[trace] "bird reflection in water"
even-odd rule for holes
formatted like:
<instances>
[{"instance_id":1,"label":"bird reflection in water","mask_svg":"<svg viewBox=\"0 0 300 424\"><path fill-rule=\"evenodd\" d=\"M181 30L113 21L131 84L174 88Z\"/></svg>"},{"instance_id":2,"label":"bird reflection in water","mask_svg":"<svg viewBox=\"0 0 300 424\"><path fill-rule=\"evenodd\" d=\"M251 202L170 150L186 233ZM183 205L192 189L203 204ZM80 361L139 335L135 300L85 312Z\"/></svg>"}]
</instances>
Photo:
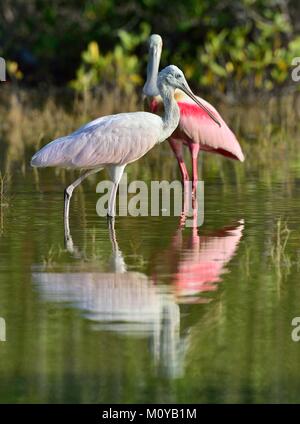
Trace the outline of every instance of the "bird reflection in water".
<instances>
[{"instance_id":1,"label":"bird reflection in water","mask_svg":"<svg viewBox=\"0 0 300 424\"><path fill-rule=\"evenodd\" d=\"M212 236L206 236L200 239L197 232L197 227L192 229L192 235L186 246L182 239L182 224L174 237L171 249L180 249L180 257L173 280L175 290L170 286L159 284L144 273L127 270L125 261L117 241L113 220L109 225L109 232L112 249L109 272L97 271L91 272L87 263L86 268L77 272L34 272L32 276L42 298L49 302L71 303L73 307L80 309L83 316L92 322L93 329L100 331L110 331L128 336L145 337L149 339L151 352L158 369L169 377L177 377L182 374L185 352L188 344L185 335L180 333L180 309L179 304L183 302L193 294L217 288L214 284L220 280L220 276L224 271L225 264L230 260L236 250L242 234L243 225L240 223L233 228L220 230ZM65 234L66 247L74 257L80 258L81 254L79 249L74 245L68 225Z\"/></svg>"},{"instance_id":2,"label":"bird reflection in water","mask_svg":"<svg viewBox=\"0 0 300 424\"><path fill-rule=\"evenodd\" d=\"M110 331L128 336L147 337L150 341L150 348L156 364L170 377L177 375L178 366L177 361L180 339L179 333L180 315L180 310L172 294L166 286L158 285L149 277L145 274L128 270L124 258L117 241L114 225L114 221L109 221L109 232L112 249L109 272L34 272L32 275L34 283L36 283L42 299L49 302L65 302L81 310L83 316L93 322L93 329L100 331ZM74 257L79 258L84 256L74 244L68 224L65 228L65 242L67 249Z\"/></svg>"},{"instance_id":3,"label":"bird reflection in water","mask_svg":"<svg viewBox=\"0 0 300 424\"><path fill-rule=\"evenodd\" d=\"M172 245L173 251L179 252L179 258L175 264L175 270L172 270L172 282L174 286L178 303L207 303L212 299L204 296L206 293L214 291L218 289L218 283L222 280L221 276L226 272L226 265L234 255L238 247L242 234L244 226L244 221L240 220L234 225L224 227L215 231L208 235L199 236L197 224L197 199L194 199L193 225L190 234L187 238L183 238L184 218L181 222L179 228L173 238Z\"/></svg>"}]
</instances>

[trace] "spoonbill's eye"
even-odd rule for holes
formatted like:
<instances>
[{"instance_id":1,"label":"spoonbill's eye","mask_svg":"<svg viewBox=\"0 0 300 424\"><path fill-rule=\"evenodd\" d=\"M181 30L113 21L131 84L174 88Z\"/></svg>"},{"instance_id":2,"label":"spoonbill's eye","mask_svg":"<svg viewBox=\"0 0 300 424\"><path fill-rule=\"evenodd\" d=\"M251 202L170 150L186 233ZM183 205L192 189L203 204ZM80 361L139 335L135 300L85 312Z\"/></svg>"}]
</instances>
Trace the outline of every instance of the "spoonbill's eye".
<instances>
[{"instance_id":1,"label":"spoonbill's eye","mask_svg":"<svg viewBox=\"0 0 300 424\"><path fill-rule=\"evenodd\" d=\"M176 79L180 79L181 77L181 75L180 74L176 74L175 77Z\"/></svg>"}]
</instances>

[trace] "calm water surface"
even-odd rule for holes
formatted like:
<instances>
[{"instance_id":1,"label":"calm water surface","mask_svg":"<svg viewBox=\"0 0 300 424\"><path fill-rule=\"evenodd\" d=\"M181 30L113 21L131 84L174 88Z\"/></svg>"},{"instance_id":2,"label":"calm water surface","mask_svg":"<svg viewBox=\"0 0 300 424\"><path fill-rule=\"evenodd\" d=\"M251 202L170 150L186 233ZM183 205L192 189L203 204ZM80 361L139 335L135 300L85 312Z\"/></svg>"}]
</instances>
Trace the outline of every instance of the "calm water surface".
<instances>
[{"instance_id":1,"label":"calm water surface","mask_svg":"<svg viewBox=\"0 0 300 424\"><path fill-rule=\"evenodd\" d=\"M73 246L65 249L62 213L62 195L64 183L54 171L44 170L37 175L28 168L25 173L15 169L8 196L8 205L1 208L0 267L0 316L6 320L7 342L0 342L0 402L253 402L298 402L300 390L300 344L291 341L292 318L300 315L300 156L282 162L283 173L279 168L275 178L262 178L252 172L240 182L236 179L236 166L228 165L226 183L220 177L208 175L205 179L205 222L199 229L179 228L179 217L124 217L116 219L115 232L109 231L106 220L97 216L95 207L98 195L95 191L96 179L84 184L72 197L70 222Z\"/></svg>"}]
</instances>

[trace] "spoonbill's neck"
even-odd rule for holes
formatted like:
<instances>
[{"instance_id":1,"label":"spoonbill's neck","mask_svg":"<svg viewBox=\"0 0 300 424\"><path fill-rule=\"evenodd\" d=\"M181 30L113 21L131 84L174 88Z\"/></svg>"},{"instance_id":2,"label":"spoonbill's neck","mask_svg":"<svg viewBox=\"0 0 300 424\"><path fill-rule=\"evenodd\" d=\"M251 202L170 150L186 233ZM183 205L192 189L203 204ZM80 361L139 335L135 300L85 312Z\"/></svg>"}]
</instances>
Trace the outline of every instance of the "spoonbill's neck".
<instances>
[{"instance_id":1,"label":"spoonbill's neck","mask_svg":"<svg viewBox=\"0 0 300 424\"><path fill-rule=\"evenodd\" d=\"M159 92L157 85L157 80L160 60L161 52L161 46L157 46L149 49L149 56L147 68L147 77L146 82L143 88L143 92L147 97L156 96L160 93Z\"/></svg>"},{"instance_id":2,"label":"spoonbill's neck","mask_svg":"<svg viewBox=\"0 0 300 424\"><path fill-rule=\"evenodd\" d=\"M174 97L174 89L171 87L166 85L162 85L159 90L161 95L164 107L164 114L162 118L163 123L162 132L162 136L160 142L165 140L170 137L170 135L174 132L177 127L179 123L180 117L180 110L178 105Z\"/></svg>"}]
</instances>

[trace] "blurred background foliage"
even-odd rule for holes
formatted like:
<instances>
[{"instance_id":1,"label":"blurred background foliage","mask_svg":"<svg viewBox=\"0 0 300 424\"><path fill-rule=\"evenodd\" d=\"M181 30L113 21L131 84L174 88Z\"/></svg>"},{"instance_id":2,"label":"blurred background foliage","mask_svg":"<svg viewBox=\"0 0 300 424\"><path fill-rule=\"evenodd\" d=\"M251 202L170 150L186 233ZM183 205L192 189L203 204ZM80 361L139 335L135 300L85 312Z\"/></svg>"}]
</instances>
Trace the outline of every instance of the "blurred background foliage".
<instances>
[{"instance_id":1,"label":"blurred background foliage","mask_svg":"<svg viewBox=\"0 0 300 424\"><path fill-rule=\"evenodd\" d=\"M164 42L162 65L173 63L183 68L192 85L203 89L213 87L224 94L237 94L256 91L270 91L285 86L289 81L292 58L300 55L300 13L297 0L198 0L175 0L168 2L157 0L58 0L54 1L30 0L5 0L0 9L0 55L9 61L8 73L12 79L21 80L23 84L34 85L42 83L57 85L69 85L81 94L100 84L107 87L116 86L124 93L130 95L142 82L145 76L147 53L147 38L152 31L162 35Z\"/></svg>"}]
</instances>

